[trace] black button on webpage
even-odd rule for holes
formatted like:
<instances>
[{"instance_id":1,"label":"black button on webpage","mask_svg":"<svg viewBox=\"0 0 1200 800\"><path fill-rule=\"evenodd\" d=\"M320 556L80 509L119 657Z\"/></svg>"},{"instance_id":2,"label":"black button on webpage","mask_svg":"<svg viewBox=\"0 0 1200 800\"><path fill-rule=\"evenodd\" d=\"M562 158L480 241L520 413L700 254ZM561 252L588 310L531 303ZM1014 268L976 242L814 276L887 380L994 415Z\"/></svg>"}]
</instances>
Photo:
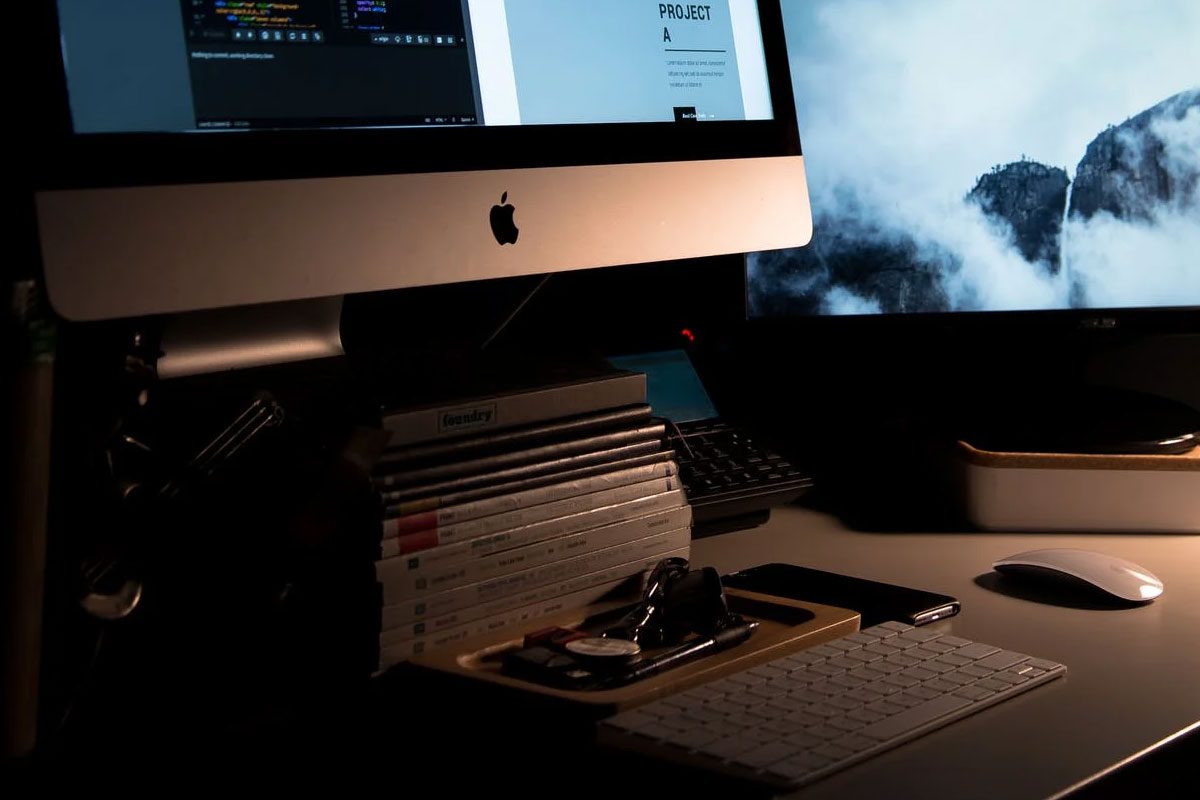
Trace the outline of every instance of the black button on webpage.
<instances>
[{"instance_id":1,"label":"black button on webpage","mask_svg":"<svg viewBox=\"0 0 1200 800\"><path fill-rule=\"evenodd\" d=\"M696 122L698 119L695 107L674 107L675 122Z\"/></svg>"}]
</instances>

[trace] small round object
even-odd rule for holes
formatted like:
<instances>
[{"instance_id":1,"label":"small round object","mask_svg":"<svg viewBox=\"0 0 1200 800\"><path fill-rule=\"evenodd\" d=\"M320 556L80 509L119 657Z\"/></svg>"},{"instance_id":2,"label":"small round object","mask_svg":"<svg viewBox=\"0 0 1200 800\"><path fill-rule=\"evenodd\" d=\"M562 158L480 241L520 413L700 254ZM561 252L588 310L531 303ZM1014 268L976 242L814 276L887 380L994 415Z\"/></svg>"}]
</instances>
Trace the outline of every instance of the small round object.
<instances>
[{"instance_id":1,"label":"small round object","mask_svg":"<svg viewBox=\"0 0 1200 800\"><path fill-rule=\"evenodd\" d=\"M639 654L642 650L637 643L628 640L613 638L590 637L570 641L565 644L565 649L571 653L581 657L608 660L628 659Z\"/></svg>"}]
</instances>

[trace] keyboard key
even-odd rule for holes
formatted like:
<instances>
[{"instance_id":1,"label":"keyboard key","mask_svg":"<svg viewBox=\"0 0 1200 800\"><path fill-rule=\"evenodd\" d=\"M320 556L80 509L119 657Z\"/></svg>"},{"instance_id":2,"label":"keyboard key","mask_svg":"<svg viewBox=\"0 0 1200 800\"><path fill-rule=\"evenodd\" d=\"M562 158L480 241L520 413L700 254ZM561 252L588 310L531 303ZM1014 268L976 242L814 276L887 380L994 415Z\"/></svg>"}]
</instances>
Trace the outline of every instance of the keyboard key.
<instances>
[{"instance_id":1,"label":"keyboard key","mask_svg":"<svg viewBox=\"0 0 1200 800\"><path fill-rule=\"evenodd\" d=\"M910 667L901 671L901 675L912 678L918 681L923 681L928 680L937 676L937 672L924 669L920 667Z\"/></svg>"},{"instance_id":2,"label":"keyboard key","mask_svg":"<svg viewBox=\"0 0 1200 800\"><path fill-rule=\"evenodd\" d=\"M628 731L635 731L642 727L659 723L659 717L645 713L636 710L627 712L621 714L608 720L608 724L620 729Z\"/></svg>"},{"instance_id":3,"label":"keyboard key","mask_svg":"<svg viewBox=\"0 0 1200 800\"><path fill-rule=\"evenodd\" d=\"M864 664L867 664L884 659L882 655L863 649L852 651L847 653L846 658L860 662Z\"/></svg>"},{"instance_id":4,"label":"keyboard key","mask_svg":"<svg viewBox=\"0 0 1200 800\"><path fill-rule=\"evenodd\" d=\"M925 642L920 646L924 649L940 653L944 653L951 652L956 649L955 647L944 643L940 639L938 640Z\"/></svg>"},{"instance_id":5,"label":"keyboard key","mask_svg":"<svg viewBox=\"0 0 1200 800\"><path fill-rule=\"evenodd\" d=\"M836 649L825 645L818 645L808 649L808 652L821 656L824 658L831 658L842 654L842 651Z\"/></svg>"},{"instance_id":6,"label":"keyboard key","mask_svg":"<svg viewBox=\"0 0 1200 800\"><path fill-rule=\"evenodd\" d=\"M931 661L938 663L946 664L955 667L963 666L971 663L971 659L965 658L953 652L951 652L939 656Z\"/></svg>"},{"instance_id":7,"label":"keyboard key","mask_svg":"<svg viewBox=\"0 0 1200 800\"><path fill-rule=\"evenodd\" d=\"M820 745L824 740L802 731L785 737L785 741L802 749L809 749Z\"/></svg>"},{"instance_id":8,"label":"keyboard key","mask_svg":"<svg viewBox=\"0 0 1200 800\"><path fill-rule=\"evenodd\" d=\"M940 640L943 644L948 644L956 648L971 644L972 643L968 640L948 635L943 635Z\"/></svg>"},{"instance_id":9,"label":"keyboard key","mask_svg":"<svg viewBox=\"0 0 1200 800\"><path fill-rule=\"evenodd\" d=\"M862 645L871 644L879 641L879 637L864 631L860 631L855 633L847 635L843 640L857 642Z\"/></svg>"},{"instance_id":10,"label":"keyboard key","mask_svg":"<svg viewBox=\"0 0 1200 800\"><path fill-rule=\"evenodd\" d=\"M848 711L857 708L864 704L860 702L849 698L844 695L830 697L826 702L827 705L840 709L843 711Z\"/></svg>"},{"instance_id":11,"label":"keyboard key","mask_svg":"<svg viewBox=\"0 0 1200 800\"><path fill-rule=\"evenodd\" d=\"M1002 681L991 678L986 678L976 682L974 685L981 688L997 692L1007 689L1009 685Z\"/></svg>"},{"instance_id":12,"label":"keyboard key","mask_svg":"<svg viewBox=\"0 0 1200 800\"><path fill-rule=\"evenodd\" d=\"M851 751L854 754L873 747L877 744L872 740L854 733L848 735L834 741L833 744Z\"/></svg>"},{"instance_id":13,"label":"keyboard key","mask_svg":"<svg viewBox=\"0 0 1200 800\"><path fill-rule=\"evenodd\" d=\"M761 677L768 680L778 677L782 677L787 675L787 671L778 668L769 664L764 664L747 671L747 673Z\"/></svg>"},{"instance_id":14,"label":"keyboard key","mask_svg":"<svg viewBox=\"0 0 1200 800\"><path fill-rule=\"evenodd\" d=\"M749 672L742 672L729 677L728 680L749 687L760 685L766 682L766 678Z\"/></svg>"},{"instance_id":15,"label":"keyboard key","mask_svg":"<svg viewBox=\"0 0 1200 800\"><path fill-rule=\"evenodd\" d=\"M847 713L847 718L855 720L864 723L872 723L883 719L886 715L869 710L866 708L857 708Z\"/></svg>"},{"instance_id":16,"label":"keyboard key","mask_svg":"<svg viewBox=\"0 0 1200 800\"><path fill-rule=\"evenodd\" d=\"M716 741L697 748L702 753L724 760L732 759L743 753L748 752L758 747L759 743L750 739L744 738L740 735L734 735Z\"/></svg>"},{"instance_id":17,"label":"keyboard key","mask_svg":"<svg viewBox=\"0 0 1200 800\"><path fill-rule=\"evenodd\" d=\"M726 715L734 715L744 713L745 707L738 704L732 703L727 700L719 700L706 704L705 710Z\"/></svg>"},{"instance_id":18,"label":"keyboard key","mask_svg":"<svg viewBox=\"0 0 1200 800\"><path fill-rule=\"evenodd\" d=\"M829 758L835 761L844 759L854 755L854 751L844 748L832 743L828 743L816 748L812 752L817 755Z\"/></svg>"},{"instance_id":19,"label":"keyboard key","mask_svg":"<svg viewBox=\"0 0 1200 800\"><path fill-rule=\"evenodd\" d=\"M957 670L964 674L973 676L976 678L983 678L991 676L995 671L981 666L975 663L972 663Z\"/></svg>"},{"instance_id":20,"label":"keyboard key","mask_svg":"<svg viewBox=\"0 0 1200 800\"><path fill-rule=\"evenodd\" d=\"M769 771L773 774L777 774L790 778L793 774L798 778L816 771L832 764L834 760L810 752L806 752L771 766Z\"/></svg>"},{"instance_id":21,"label":"keyboard key","mask_svg":"<svg viewBox=\"0 0 1200 800\"><path fill-rule=\"evenodd\" d=\"M938 651L925 648L924 646L919 646L911 649L905 653L911 657L920 659L922 661L934 659L941 655Z\"/></svg>"},{"instance_id":22,"label":"keyboard key","mask_svg":"<svg viewBox=\"0 0 1200 800\"><path fill-rule=\"evenodd\" d=\"M847 671L845 667L835 667L832 661L828 661L818 664L812 664L810 668L812 672L819 673L823 675L839 675Z\"/></svg>"},{"instance_id":23,"label":"keyboard key","mask_svg":"<svg viewBox=\"0 0 1200 800\"><path fill-rule=\"evenodd\" d=\"M904 688L908 688L917 685L920 681L917 679L901 673L897 674L889 675L882 679L884 683L889 683Z\"/></svg>"},{"instance_id":24,"label":"keyboard key","mask_svg":"<svg viewBox=\"0 0 1200 800\"><path fill-rule=\"evenodd\" d=\"M955 671L944 674L940 678L948 682L963 686L973 684L977 678L961 671Z\"/></svg>"},{"instance_id":25,"label":"keyboard key","mask_svg":"<svg viewBox=\"0 0 1200 800\"><path fill-rule=\"evenodd\" d=\"M894 738L931 722L942 716L970 705L971 701L954 695L946 695L906 710L862 729L859 734L882 741Z\"/></svg>"},{"instance_id":26,"label":"keyboard key","mask_svg":"<svg viewBox=\"0 0 1200 800\"><path fill-rule=\"evenodd\" d=\"M906 639L920 643L924 643L938 638L942 635L938 632L920 628L914 628L914 629L901 633L898 638L902 639Z\"/></svg>"},{"instance_id":27,"label":"keyboard key","mask_svg":"<svg viewBox=\"0 0 1200 800\"><path fill-rule=\"evenodd\" d=\"M927 660L920 663L920 668L932 671L939 674L946 673L954 670L954 666L942 662L936 659Z\"/></svg>"},{"instance_id":28,"label":"keyboard key","mask_svg":"<svg viewBox=\"0 0 1200 800\"><path fill-rule=\"evenodd\" d=\"M896 654L900 652L899 648L892 647L884 643L876 643L874 644L868 645L863 648L865 651L875 653L885 657Z\"/></svg>"},{"instance_id":29,"label":"keyboard key","mask_svg":"<svg viewBox=\"0 0 1200 800\"><path fill-rule=\"evenodd\" d=\"M1017 685L1025 682L1029 680L1029 678L1025 676L1012 673L1008 671L997 672L993 677L997 680L1002 681L1011 685Z\"/></svg>"},{"instance_id":30,"label":"keyboard key","mask_svg":"<svg viewBox=\"0 0 1200 800\"><path fill-rule=\"evenodd\" d=\"M1035 668L1047 671L1051 671L1062 666L1054 662L1036 658L1030 658L1025 663Z\"/></svg>"},{"instance_id":31,"label":"keyboard key","mask_svg":"<svg viewBox=\"0 0 1200 800\"><path fill-rule=\"evenodd\" d=\"M938 697L941 693L932 689L927 686L917 686L903 692L903 694L921 700L929 700Z\"/></svg>"},{"instance_id":32,"label":"keyboard key","mask_svg":"<svg viewBox=\"0 0 1200 800\"><path fill-rule=\"evenodd\" d=\"M771 700L768 704L772 706L788 712L803 710L807 705L789 696Z\"/></svg>"},{"instance_id":33,"label":"keyboard key","mask_svg":"<svg viewBox=\"0 0 1200 800\"><path fill-rule=\"evenodd\" d=\"M935 691L945 693L949 693L954 691L958 688L958 684L939 678L935 678L925 682L924 686Z\"/></svg>"},{"instance_id":34,"label":"keyboard key","mask_svg":"<svg viewBox=\"0 0 1200 800\"><path fill-rule=\"evenodd\" d=\"M1002 670L1024 661L1028 660L1029 657L1022 654L1009 651L1000 651L981 659L977 663L979 666L996 670Z\"/></svg>"},{"instance_id":35,"label":"keyboard key","mask_svg":"<svg viewBox=\"0 0 1200 800\"><path fill-rule=\"evenodd\" d=\"M900 667L908 667L915 666L922 663L919 659L915 659L902 653L886 657L885 662Z\"/></svg>"},{"instance_id":36,"label":"keyboard key","mask_svg":"<svg viewBox=\"0 0 1200 800\"><path fill-rule=\"evenodd\" d=\"M816 715L811 714L806 711L800 711L789 713L785 719L807 728L818 725L823 724L823 718Z\"/></svg>"},{"instance_id":37,"label":"keyboard key","mask_svg":"<svg viewBox=\"0 0 1200 800\"><path fill-rule=\"evenodd\" d=\"M867 683L868 679L854 676L850 674L844 674L831 677L829 680L830 683L850 689L861 687Z\"/></svg>"},{"instance_id":38,"label":"keyboard key","mask_svg":"<svg viewBox=\"0 0 1200 800\"><path fill-rule=\"evenodd\" d=\"M999 648L980 643L972 643L954 650L955 654L964 657L976 660L990 655L999 652Z\"/></svg>"},{"instance_id":39,"label":"keyboard key","mask_svg":"<svg viewBox=\"0 0 1200 800\"><path fill-rule=\"evenodd\" d=\"M772 699L786 696L787 692L777 687L768 685L754 687L748 690L748 694L760 697L766 699Z\"/></svg>"},{"instance_id":40,"label":"keyboard key","mask_svg":"<svg viewBox=\"0 0 1200 800\"><path fill-rule=\"evenodd\" d=\"M995 692L975 686L966 686L954 693L957 696L965 698L974 701L978 701L995 694Z\"/></svg>"},{"instance_id":41,"label":"keyboard key","mask_svg":"<svg viewBox=\"0 0 1200 800\"><path fill-rule=\"evenodd\" d=\"M782 779L788 782L797 782L817 769L805 761L792 758L770 766L766 771L771 775ZM802 755L807 757L807 753Z\"/></svg>"},{"instance_id":42,"label":"keyboard key","mask_svg":"<svg viewBox=\"0 0 1200 800\"><path fill-rule=\"evenodd\" d=\"M763 720L778 719L790 712L780 708L768 705L761 705L747 708L744 712L749 716L757 717Z\"/></svg>"},{"instance_id":43,"label":"keyboard key","mask_svg":"<svg viewBox=\"0 0 1200 800\"><path fill-rule=\"evenodd\" d=\"M843 715L844 710L824 703L817 703L807 709L808 713L827 719L836 718Z\"/></svg>"},{"instance_id":44,"label":"keyboard key","mask_svg":"<svg viewBox=\"0 0 1200 800\"><path fill-rule=\"evenodd\" d=\"M866 723L847 717L835 719L829 721L829 726L848 732L852 732L864 727Z\"/></svg>"},{"instance_id":45,"label":"keyboard key","mask_svg":"<svg viewBox=\"0 0 1200 800\"><path fill-rule=\"evenodd\" d=\"M807 729L806 732L810 735L818 738L824 741L831 741L842 737L847 732L825 725L818 725Z\"/></svg>"},{"instance_id":46,"label":"keyboard key","mask_svg":"<svg viewBox=\"0 0 1200 800\"><path fill-rule=\"evenodd\" d=\"M717 741L720 737L714 733L703 728L696 728L685 732L671 740L671 743L678 747L688 750L694 750Z\"/></svg>"},{"instance_id":47,"label":"keyboard key","mask_svg":"<svg viewBox=\"0 0 1200 800\"><path fill-rule=\"evenodd\" d=\"M889 702L886 700L881 700L866 706L865 709L885 716L889 716L900 712L904 710L905 706Z\"/></svg>"},{"instance_id":48,"label":"keyboard key","mask_svg":"<svg viewBox=\"0 0 1200 800\"><path fill-rule=\"evenodd\" d=\"M857 700L861 700L864 703L871 703L883 699L881 695L874 691L868 686L864 686L846 693L845 697Z\"/></svg>"},{"instance_id":49,"label":"keyboard key","mask_svg":"<svg viewBox=\"0 0 1200 800\"><path fill-rule=\"evenodd\" d=\"M806 689L789 692L788 699L807 704L817 703L822 701L826 695Z\"/></svg>"},{"instance_id":50,"label":"keyboard key","mask_svg":"<svg viewBox=\"0 0 1200 800\"><path fill-rule=\"evenodd\" d=\"M863 646L863 643L851 640L843 639L827 642L828 646L838 649L844 652L857 649ZM872 642L867 642L868 644L873 643L874 639Z\"/></svg>"},{"instance_id":51,"label":"keyboard key","mask_svg":"<svg viewBox=\"0 0 1200 800\"><path fill-rule=\"evenodd\" d=\"M861 662L843 656L839 656L828 661L825 663L829 666L837 667L847 671L861 666Z\"/></svg>"},{"instance_id":52,"label":"keyboard key","mask_svg":"<svg viewBox=\"0 0 1200 800\"><path fill-rule=\"evenodd\" d=\"M763 729L784 736L799 732L805 727L787 719L777 719L770 721L763 725Z\"/></svg>"},{"instance_id":53,"label":"keyboard key","mask_svg":"<svg viewBox=\"0 0 1200 800\"><path fill-rule=\"evenodd\" d=\"M676 733L671 728L659 723L654 723L639 728L634 731L635 734L653 739L665 739L669 740Z\"/></svg>"},{"instance_id":54,"label":"keyboard key","mask_svg":"<svg viewBox=\"0 0 1200 800\"><path fill-rule=\"evenodd\" d=\"M867 629L867 632L878 631L891 631L901 633L913 630L912 626L895 621L888 621Z\"/></svg>"},{"instance_id":55,"label":"keyboard key","mask_svg":"<svg viewBox=\"0 0 1200 800\"><path fill-rule=\"evenodd\" d=\"M727 716L702 708L686 710L682 716L698 724L716 723L727 719Z\"/></svg>"}]
</instances>

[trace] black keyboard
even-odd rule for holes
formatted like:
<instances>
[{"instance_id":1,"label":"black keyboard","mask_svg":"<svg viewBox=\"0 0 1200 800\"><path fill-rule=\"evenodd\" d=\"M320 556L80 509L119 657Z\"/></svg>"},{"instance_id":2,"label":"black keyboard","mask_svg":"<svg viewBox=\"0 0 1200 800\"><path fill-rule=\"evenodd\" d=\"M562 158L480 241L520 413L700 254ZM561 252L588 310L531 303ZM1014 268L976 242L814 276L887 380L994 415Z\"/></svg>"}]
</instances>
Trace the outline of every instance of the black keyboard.
<instances>
[{"instance_id":1,"label":"black keyboard","mask_svg":"<svg viewBox=\"0 0 1200 800\"><path fill-rule=\"evenodd\" d=\"M780 455L760 445L746 433L719 420L702 420L670 426L676 431L668 439L675 452L685 490L694 511L694 535L701 536L764 523L771 507L788 503L800 496L811 484L811 478Z\"/></svg>"}]
</instances>

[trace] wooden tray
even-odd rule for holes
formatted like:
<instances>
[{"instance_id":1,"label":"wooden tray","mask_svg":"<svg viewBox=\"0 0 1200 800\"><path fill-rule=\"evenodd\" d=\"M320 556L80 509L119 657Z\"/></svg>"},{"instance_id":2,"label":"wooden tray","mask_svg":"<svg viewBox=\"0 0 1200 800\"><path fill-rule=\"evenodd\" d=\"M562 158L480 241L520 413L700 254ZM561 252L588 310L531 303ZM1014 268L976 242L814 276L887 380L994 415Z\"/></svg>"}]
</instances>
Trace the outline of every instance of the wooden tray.
<instances>
[{"instance_id":1,"label":"wooden tray","mask_svg":"<svg viewBox=\"0 0 1200 800\"><path fill-rule=\"evenodd\" d=\"M592 691L576 691L557 689L501 674L499 654L520 647L526 630L504 631L417 656L410 662L413 666L464 679L479 685L490 685L551 701L551 705L567 705L595 717L606 716L786 655L795 651L855 632L859 627L859 614L854 611L728 588L726 594L731 609L761 624L748 641L730 649L620 688ZM573 627L584 625L592 614L585 608L538 620L532 631L554 626Z\"/></svg>"}]
</instances>

